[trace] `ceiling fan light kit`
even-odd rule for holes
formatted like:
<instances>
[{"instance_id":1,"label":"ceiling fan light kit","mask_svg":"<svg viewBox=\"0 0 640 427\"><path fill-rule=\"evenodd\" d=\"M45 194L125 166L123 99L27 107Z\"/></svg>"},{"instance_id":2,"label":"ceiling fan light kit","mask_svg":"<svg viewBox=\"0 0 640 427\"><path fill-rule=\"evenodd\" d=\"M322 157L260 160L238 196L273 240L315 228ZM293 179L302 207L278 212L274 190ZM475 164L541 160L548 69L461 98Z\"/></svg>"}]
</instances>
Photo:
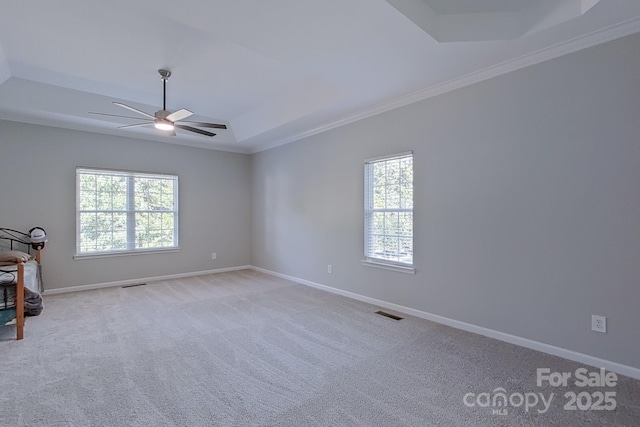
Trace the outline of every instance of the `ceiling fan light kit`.
<instances>
[{"instance_id":1,"label":"ceiling fan light kit","mask_svg":"<svg viewBox=\"0 0 640 427\"><path fill-rule=\"evenodd\" d=\"M227 125L211 123L184 121L184 120L195 113L183 108L172 113L166 109L166 86L168 79L171 75L171 71L164 69L157 70L163 82L163 105L161 110L156 111L154 115L149 114L141 110L119 102L112 102L116 105L134 112L149 120L147 122L129 125L119 126L120 129L124 128L143 127L152 125L157 129L168 132L170 136L175 136L175 130L176 128L199 134L205 136L212 137L217 134L197 128L202 127L220 129L227 129ZM136 117L123 116L103 113L98 113L90 112L90 114L133 119L139 119Z\"/></svg>"},{"instance_id":2,"label":"ceiling fan light kit","mask_svg":"<svg viewBox=\"0 0 640 427\"><path fill-rule=\"evenodd\" d=\"M175 129L174 124L171 122L165 119L157 119L154 123L154 127L157 129L166 131L170 131Z\"/></svg>"}]
</instances>

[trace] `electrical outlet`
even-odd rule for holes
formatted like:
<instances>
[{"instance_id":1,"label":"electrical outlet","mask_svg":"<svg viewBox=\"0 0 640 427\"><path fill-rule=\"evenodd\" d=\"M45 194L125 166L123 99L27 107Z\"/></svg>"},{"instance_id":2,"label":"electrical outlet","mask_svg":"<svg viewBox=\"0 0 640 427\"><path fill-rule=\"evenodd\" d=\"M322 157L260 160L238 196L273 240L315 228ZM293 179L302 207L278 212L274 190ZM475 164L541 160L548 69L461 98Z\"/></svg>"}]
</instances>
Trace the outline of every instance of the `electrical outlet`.
<instances>
[{"instance_id":1,"label":"electrical outlet","mask_svg":"<svg viewBox=\"0 0 640 427\"><path fill-rule=\"evenodd\" d=\"M217 258L217 254L216 253L212 253L211 255L211 259L214 260L218 259Z\"/></svg>"},{"instance_id":2,"label":"electrical outlet","mask_svg":"<svg viewBox=\"0 0 640 427\"><path fill-rule=\"evenodd\" d=\"M594 331L600 332L602 333L606 333L606 316L592 315L592 322L591 329Z\"/></svg>"},{"instance_id":3,"label":"electrical outlet","mask_svg":"<svg viewBox=\"0 0 640 427\"><path fill-rule=\"evenodd\" d=\"M327 268L327 272L330 274L332 274L332 266L330 263Z\"/></svg>"}]
</instances>

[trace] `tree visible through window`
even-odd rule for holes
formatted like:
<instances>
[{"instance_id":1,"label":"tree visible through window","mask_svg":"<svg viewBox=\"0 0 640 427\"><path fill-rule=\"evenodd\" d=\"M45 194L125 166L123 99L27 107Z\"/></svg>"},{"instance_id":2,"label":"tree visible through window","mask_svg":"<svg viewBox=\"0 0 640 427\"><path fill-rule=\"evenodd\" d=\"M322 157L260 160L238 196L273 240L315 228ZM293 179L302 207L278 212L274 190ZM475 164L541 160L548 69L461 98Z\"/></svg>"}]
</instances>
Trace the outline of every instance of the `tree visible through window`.
<instances>
[{"instance_id":1,"label":"tree visible through window","mask_svg":"<svg viewBox=\"0 0 640 427\"><path fill-rule=\"evenodd\" d=\"M76 171L77 217L77 255L87 254L121 252L174 248L178 247L178 177L174 175L166 175L79 168Z\"/></svg>"},{"instance_id":2,"label":"tree visible through window","mask_svg":"<svg viewBox=\"0 0 640 427\"><path fill-rule=\"evenodd\" d=\"M365 260L409 266L413 265L413 157L412 153L403 154L365 162Z\"/></svg>"}]
</instances>

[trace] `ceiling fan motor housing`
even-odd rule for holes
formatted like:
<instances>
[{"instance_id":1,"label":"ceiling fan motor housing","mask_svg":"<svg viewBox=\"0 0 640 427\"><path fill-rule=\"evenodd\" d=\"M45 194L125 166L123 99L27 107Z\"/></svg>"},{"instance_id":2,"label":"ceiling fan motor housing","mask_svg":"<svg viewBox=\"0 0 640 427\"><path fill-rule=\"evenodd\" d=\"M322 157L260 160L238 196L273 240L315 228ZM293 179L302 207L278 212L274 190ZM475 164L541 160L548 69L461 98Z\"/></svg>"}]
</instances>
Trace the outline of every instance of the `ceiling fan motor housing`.
<instances>
[{"instance_id":1,"label":"ceiling fan motor housing","mask_svg":"<svg viewBox=\"0 0 640 427\"><path fill-rule=\"evenodd\" d=\"M159 110L155 113L155 117L158 119L165 119L171 112L167 110Z\"/></svg>"}]
</instances>

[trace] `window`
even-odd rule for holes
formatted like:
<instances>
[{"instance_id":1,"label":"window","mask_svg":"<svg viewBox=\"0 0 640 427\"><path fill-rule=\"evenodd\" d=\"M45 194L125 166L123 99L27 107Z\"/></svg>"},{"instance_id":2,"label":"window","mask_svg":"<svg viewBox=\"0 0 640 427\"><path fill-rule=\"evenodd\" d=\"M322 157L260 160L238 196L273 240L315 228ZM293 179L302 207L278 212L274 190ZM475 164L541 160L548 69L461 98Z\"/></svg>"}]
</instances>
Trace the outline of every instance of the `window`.
<instances>
[{"instance_id":1,"label":"window","mask_svg":"<svg viewBox=\"0 0 640 427\"><path fill-rule=\"evenodd\" d=\"M106 170L77 168L76 173L76 255L84 255L124 253L173 249L178 249L178 176L168 175Z\"/></svg>"},{"instance_id":2,"label":"window","mask_svg":"<svg viewBox=\"0 0 640 427\"><path fill-rule=\"evenodd\" d=\"M365 162L365 206L364 210L365 216L364 222L365 230L365 263L375 264L392 267L399 267L393 269L413 271L413 156L411 152L383 158L370 160Z\"/></svg>"}]
</instances>

